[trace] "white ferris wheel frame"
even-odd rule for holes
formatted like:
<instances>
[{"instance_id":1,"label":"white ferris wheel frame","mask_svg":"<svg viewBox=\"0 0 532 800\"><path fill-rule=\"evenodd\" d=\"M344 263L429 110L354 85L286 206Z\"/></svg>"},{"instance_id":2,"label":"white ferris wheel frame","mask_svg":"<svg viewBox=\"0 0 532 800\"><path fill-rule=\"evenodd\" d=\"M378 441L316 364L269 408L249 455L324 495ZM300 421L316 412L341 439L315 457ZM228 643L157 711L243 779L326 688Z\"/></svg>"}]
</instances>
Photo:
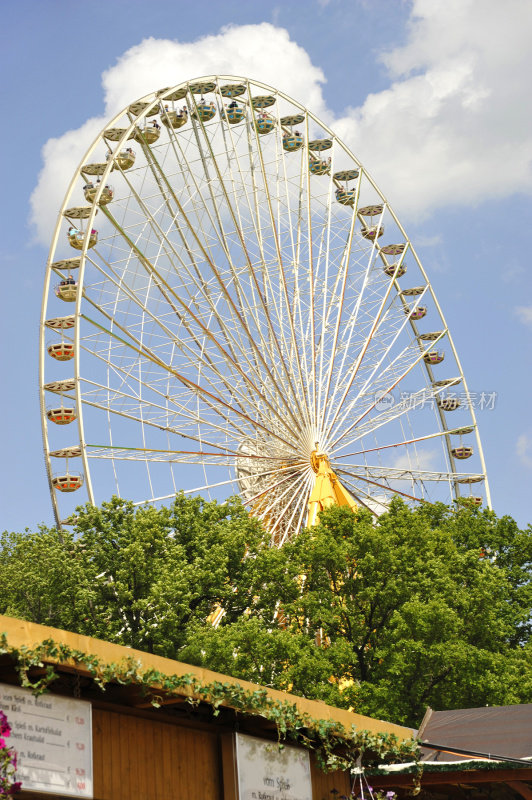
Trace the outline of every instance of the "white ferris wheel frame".
<instances>
[{"instance_id":1,"label":"white ferris wheel frame","mask_svg":"<svg viewBox=\"0 0 532 800\"><path fill-rule=\"evenodd\" d=\"M219 90L221 82L246 84L246 97L251 98L251 88L265 92L285 101L304 115L305 121L305 142L309 142L309 122L313 123L332 139L336 146L342 150L348 158L357 168L383 202L383 209L378 225L385 211L389 214L403 238L405 250L400 257L398 267L402 263L405 253L414 259L424 281L423 291L416 299L417 304L424 298L430 298L443 324L443 328L438 339L427 342L427 349L421 349L415 364L421 363L425 368L429 386L434 387L435 381L434 373L430 365L423 362L423 356L445 336L448 342L459 373L454 382L461 385L465 393L469 395L466 381L457 352L441 309L429 279L406 232L381 191L361 163L348 147L336 136L332 130L310 111L291 97L259 81L246 79L236 76L207 76L181 83L173 87L147 94L136 103L146 105L138 115L130 113L131 105L116 114L95 138L84 155L72 178L59 213L50 248L46 271L41 314L39 366L40 378L40 397L44 453L46 468L56 522L60 526L65 523L61 518L57 497L57 492L52 483L52 469L50 441L46 411L47 396L45 387L46 357L47 314L53 276L59 274L54 269L54 256L64 227L65 213L69 206L72 195L79 181L83 179L82 170L102 142L111 150L104 133L128 117L129 121L116 145L116 153L124 147L141 123L145 122L151 111L162 104L167 96L185 89L195 105L194 95L189 90L193 84L214 82L216 87L215 93L220 100L224 100ZM93 505L97 499L93 490L84 425L84 399L81 386L81 341L80 337L84 281L88 260L88 234L84 239L83 248L75 255L79 257L78 285L80 289L77 293L73 314L75 322L74 327L74 365L75 399L77 414L77 424L84 478L84 483L88 501ZM440 430L431 436L442 437L447 450L455 491L459 493L456 481L466 475L456 471L451 451L451 442L450 435L454 429L447 424L445 413L440 406L436 404L436 412L439 418ZM484 458L473 404L468 401L468 410L476 440L476 449L480 462L480 472L483 482L487 505L491 508L491 502ZM87 231L93 228L99 208L99 202L103 189L111 175L113 167L113 159L109 158L89 214L86 221ZM334 421L346 411L342 409L342 402L348 394L347 386L338 405L329 409L324 404L322 413ZM311 477L309 472L301 477L298 484L300 490L308 493L312 482ZM420 332L415 320L406 315L404 325L410 325L415 339L419 341ZM355 223L357 219L358 193L361 183L361 176L357 183L357 194L351 227L350 237L352 237ZM286 496L288 491L283 488L277 492L276 501L283 500L289 506ZM304 509L300 513L299 506L292 514L292 519L299 515L299 525L304 523ZM390 282L390 287L385 297L391 292L393 285L400 294L395 276ZM352 422L351 429L360 424L368 412ZM436 472L426 474L428 479L438 480ZM395 478L392 468L387 468L387 478ZM166 499L167 495L161 498L157 497L144 498L138 501ZM365 352L365 347L358 358L358 366L362 362ZM234 478L230 481L220 481L217 486L234 483ZM374 327L367 336L367 346L374 332ZM372 473L368 473L368 484L376 476ZM208 490L210 484L192 490ZM335 337L335 346L340 334L337 326ZM321 398L314 396L313 400L315 407ZM332 366L327 379L330 385L332 374ZM313 370L317 369L314 361L309 367ZM432 390L432 397L437 397L439 393ZM204 124L200 119L197 124L204 128ZM314 336L314 328L312 324L310 335ZM375 326L378 324L379 316L375 317ZM249 107L252 114L254 110L250 102ZM307 180L311 179L307 168ZM394 445L385 445L384 449ZM262 474L268 474L267 468ZM170 127L169 136L173 135ZM325 394L328 396L329 385ZM317 386L316 379L312 385ZM308 149L305 156L308 160Z\"/></svg>"}]
</instances>

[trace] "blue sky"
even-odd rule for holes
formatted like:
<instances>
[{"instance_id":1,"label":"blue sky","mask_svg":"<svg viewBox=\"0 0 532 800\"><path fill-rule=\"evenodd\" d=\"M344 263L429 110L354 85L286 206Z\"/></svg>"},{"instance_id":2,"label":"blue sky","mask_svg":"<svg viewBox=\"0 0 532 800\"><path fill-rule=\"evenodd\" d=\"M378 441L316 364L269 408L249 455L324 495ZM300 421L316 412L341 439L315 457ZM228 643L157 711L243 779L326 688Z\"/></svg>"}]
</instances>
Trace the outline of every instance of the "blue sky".
<instances>
[{"instance_id":1,"label":"blue sky","mask_svg":"<svg viewBox=\"0 0 532 800\"><path fill-rule=\"evenodd\" d=\"M21 0L3 7L1 66L5 77L4 106L9 112L2 129L4 161L3 232L0 247L4 286L2 428L4 459L1 526L12 530L52 520L42 455L38 395L38 330L45 264L54 220L69 177L68 166L56 154L84 137L88 120L102 118L152 89L213 72L248 74L288 92L326 118L360 158L390 200L424 263L454 338L471 392L498 393L494 410L477 410L495 511L512 515L523 525L532 520L529 497L532 472L531 370L532 296L529 264L532 175L532 106L530 96L532 8L528 0L512 0L502 5L492 0L418 0L414 3L394 0L313 0L288 4L267 2L96 2L81 4ZM272 64L268 53L284 34L286 62ZM61 139L45 151L46 168L35 194L43 164L43 148L50 139ZM247 41L250 50L234 53L235 41ZM154 53L161 55L156 70L152 68Z\"/></svg>"}]
</instances>

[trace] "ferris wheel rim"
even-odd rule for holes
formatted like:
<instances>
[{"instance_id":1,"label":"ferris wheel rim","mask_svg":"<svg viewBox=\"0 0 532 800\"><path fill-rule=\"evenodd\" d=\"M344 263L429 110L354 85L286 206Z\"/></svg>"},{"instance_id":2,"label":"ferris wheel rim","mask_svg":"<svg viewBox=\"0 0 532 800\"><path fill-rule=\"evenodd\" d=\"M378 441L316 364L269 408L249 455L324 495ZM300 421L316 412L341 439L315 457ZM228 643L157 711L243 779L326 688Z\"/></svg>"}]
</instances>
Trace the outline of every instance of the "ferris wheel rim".
<instances>
[{"instance_id":1,"label":"ferris wheel rim","mask_svg":"<svg viewBox=\"0 0 532 800\"><path fill-rule=\"evenodd\" d=\"M219 82L229 80L245 83L250 97L250 85L261 88L299 108L305 114L307 135L309 119L318 124L360 169L375 191L384 200L384 207L393 219L404 239L405 247L399 262L403 259L406 251L412 255L425 281L424 291L429 293L444 326L443 334L447 337L460 374L460 382L468 392L465 376L451 335L431 283L407 234L382 192L354 154L334 132L307 108L284 93L258 81L232 76L205 76L190 81L185 81L168 89L146 95L136 103L147 103L146 107L132 119L117 142L117 150L121 148L141 122L150 116L150 112L157 104L164 102L165 96L196 84L214 81L219 93ZM45 459L57 523L61 524L57 507L56 495L51 486L52 473L47 428L45 420L45 383L44 372L46 301L50 286L53 258L59 238L65 211L77 181L82 175L82 167L102 141L106 141L104 134L114 123L124 118L132 104L118 113L94 139L75 172L58 216L48 260L41 316L40 359L40 393ZM78 431L89 500L94 502L83 422L83 400L81 392L80 367L81 357L80 324L75 325L75 339L76 355L74 364L78 418ZM473 406L469 403L469 412L473 420L477 449L481 463L488 506L491 506L483 453ZM101 186L93 203L87 224L92 227L98 208L98 199L113 167L113 161L111 157L102 175ZM451 454L451 446L446 419L442 409L438 407L442 434L445 438L452 473L457 473ZM88 251L88 241L86 237L80 255L79 287L83 287ZM79 324L82 314L81 309L83 293L78 291L74 317ZM430 364L424 363L430 383L434 383L434 377ZM415 320L408 320L417 337L418 332ZM193 93L192 100L198 107ZM353 214L353 226L357 215Z\"/></svg>"}]
</instances>

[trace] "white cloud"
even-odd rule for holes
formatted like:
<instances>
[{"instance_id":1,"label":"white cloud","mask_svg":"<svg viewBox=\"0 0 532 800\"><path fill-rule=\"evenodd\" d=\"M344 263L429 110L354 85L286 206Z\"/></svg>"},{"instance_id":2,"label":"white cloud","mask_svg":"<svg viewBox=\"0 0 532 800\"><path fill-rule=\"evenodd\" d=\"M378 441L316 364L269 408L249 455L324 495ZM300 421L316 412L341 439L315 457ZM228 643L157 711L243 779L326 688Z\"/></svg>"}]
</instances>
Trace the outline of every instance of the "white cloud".
<instances>
[{"instance_id":1,"label":"white cloud","mask_svg":"<svg viewBox=\"0 0 532 800\"><path fill-rule=\"evenodd\" d=\"M287 31L267 23L255 25L225 27L216 35L207 36L191 43L149 38L125 52L113 67L104 72L102 78L105 106L104 114L89 120L80 127L48 141L43 148L44 165L31 198L31 219L39 241L44 244L49 244L56 217L71 178L91 141L104 127L112 116L135 100L153 91L204 75L241 75L259 80L283 91L297 99L325 119L331 118L324 101L321 86L326 81L323 72L313 65L306 51L290 39Z\"/></svg>"},{"instance_id":2,"label":"white cloud","mask_svg":"<svg viewBox=\"0 0 532 800\"><path fill-rule=\"evenodd\" d=\"M382 56L393 82L388 90L368 96L361 108L355 109L335 124L335 130L356 144L358 154L400 214L418 218L446 205L464 205L532 190L532 105L527 85L532 67L532 55L529 44L532 33L532 4L517 0L508 0L503 4L495 0L414 0L407 43Z\"/></svg>"},{"instance_id":3,"label":"white cloud","mask_svg":"<svg viewBox=\"0 0 532 800\"><path fill-rule=\"evenodd\" d=\"M525 323L524 324L532 327L532 306L521 306L514 309L521 322Z\"/></svg>"},{"instance_id":4,"label":"white cloud","mask_svg":"<svg viewBox=\"0 0 532 800\"><path fill-rule=\"evenodd\" d=\"M532 438L526 434L522 434L517 438L516 449L516 454L523 465L527 467L532 467Z\"/></svg>"},{"instance_id":5,"label":"white cloud","mask_svg":"<svg viewBox=\"0 0 532 800\"><path fill-rule=\"evenodd\" d=\"M314 65L306 51L291 40L287 31L271 24L232 26L193 42L147 39L129 50L102 76L105 110L101 117L89 120L80 129L48 142L43 151L44 167L32 199L32 218L41 241L48 242L54 218L69 181L92 135L119 109L150 91L207 74L247 75L287 92L324 119L346 141L368 169L403 220L418 219L448 205L466 206L488 199L502 199L518 192L532 193L532 104L528 78L532 71L532 3L517 0L413 0L406 43L380 56L391 77L389 88L368 96L360 108L348 108L337 120L326 107L322 89L326 76ZM349 66L356 73L356 62Z\"/></svg>"},{"instance_id":6,"label":"white cloud","mask_svg":"<svg viewBox=\"0 0 532 800\"><path fill-rule=\"evenodd\" d=\"M102 74L107 112L117 112L127 104L153 90L205 75L243 75L272 85L303 101L319 115L325 110L320 84L326 80L323 72L313 65L306 51L290 39L287 30L266 23L255 25L229 26L222 29L219 34L207 36L193 42L182 42L149 38L129 50L119 59L117 64Z\"/></svg>"},{"instance_id":7,"label":"white cloud","mask_svg":"<svg viewBox=\"0 0 532 800\"><path fill-rule=\"evenodd\" d=\"M87 120L80 128L66 132L62 136L47 140L42 152L44 164L39 176L38 182L31 196L31 220L37 233L37 238L42 244L49 245L51 239L55 221L70 181L84 153L89 145L102 129L107 119L98 117Z\"/></svg>"}]
</instances>

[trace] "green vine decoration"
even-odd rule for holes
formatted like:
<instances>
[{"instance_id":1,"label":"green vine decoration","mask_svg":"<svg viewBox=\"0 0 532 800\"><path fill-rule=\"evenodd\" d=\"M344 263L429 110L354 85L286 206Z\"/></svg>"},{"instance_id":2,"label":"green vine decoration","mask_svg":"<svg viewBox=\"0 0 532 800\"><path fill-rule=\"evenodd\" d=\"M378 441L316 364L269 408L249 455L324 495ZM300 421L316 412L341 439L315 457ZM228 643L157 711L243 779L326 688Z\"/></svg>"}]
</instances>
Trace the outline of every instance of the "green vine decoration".
<instances>
[{"instance_id":1,"label":"green vine decoration","mask_svg":"<svg viewBox=\"0 0 532 800\"><path fill-rule=\"evenodd\" d=\"M192 674L170 675L151 669L143 669L140 661L130 658L120 663L104 663L94 656L48 639L34 648L23 646L16 648L9 645L6 634L0 636L0 654L8 654L16 663L21 685L36 694L43 694L59 676L55 667L48 662L52 660L58 665L80 666L86 670L99 688L104 691L108 684L135 685L149 698L153 707L158 708L163 704L163 696L184 695L189 704L198 705L203 702L211 706L215 717L219 714L221 706L229 707L243 714L261 716L276 724L279 746L287 739L314 752L320 769L325 772L352 770L363 763L365 767L408 761L415 763L417 776L421 773L419 745L416 740L403 741L393 734L375 733L365 730L357 730L353 725L349 731L340 723L329 720L312 718L309 714L300 712L295 704L273 699L266 689L247 690L238 683L216 681L204 684ZM36 680L32 680L28 674L32 668L46 671Z\"/></svg>"}]
</instances>

